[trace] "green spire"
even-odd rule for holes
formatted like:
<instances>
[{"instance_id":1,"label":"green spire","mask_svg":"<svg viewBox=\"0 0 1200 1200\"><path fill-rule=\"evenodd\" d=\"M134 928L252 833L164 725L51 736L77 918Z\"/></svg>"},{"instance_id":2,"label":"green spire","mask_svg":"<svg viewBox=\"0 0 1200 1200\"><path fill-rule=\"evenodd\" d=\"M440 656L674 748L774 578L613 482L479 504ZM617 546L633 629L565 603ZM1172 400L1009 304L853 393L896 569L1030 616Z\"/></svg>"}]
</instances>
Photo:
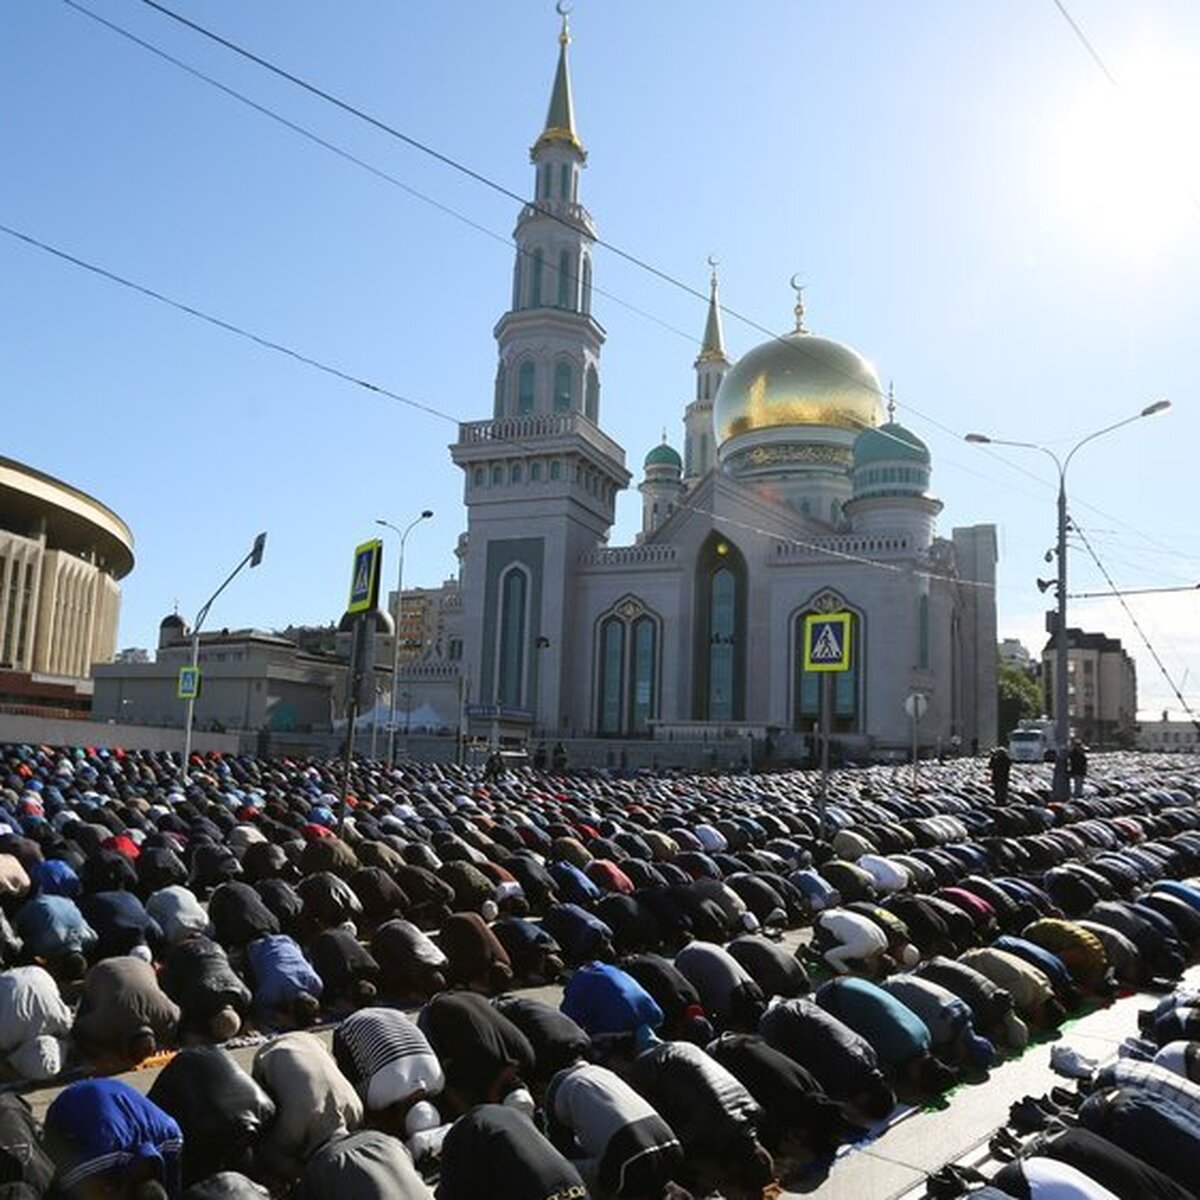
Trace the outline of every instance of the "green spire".
<instances>
[{"instance_id":1,"label":"green spire","mask_svg":"<svg viewBox=\"0 0 1200 1200\"><path fill-rule=\"evenodd\" d=\"M698 360L700 362L715 362L729 364L724 348L718 293L718 281L714 263L709 259L713 268L710 287L710 300L703 340Z\"/></svg>"},{"instance_id":2,"label":"green spire","mask_svg":"<svg viewBox=\"0 0 1200 1200\"><path fill-rule=\"evenodd\" d=\"M557 6L562 18L562 26L559 38L560 50L545 127L531 151L531 155L536 155L541 148L552 143L567 143L583 154L583 147L575 128L567 49L571 39L568 24L568 10L561 3Z\"/></svg>"}]
</instances>

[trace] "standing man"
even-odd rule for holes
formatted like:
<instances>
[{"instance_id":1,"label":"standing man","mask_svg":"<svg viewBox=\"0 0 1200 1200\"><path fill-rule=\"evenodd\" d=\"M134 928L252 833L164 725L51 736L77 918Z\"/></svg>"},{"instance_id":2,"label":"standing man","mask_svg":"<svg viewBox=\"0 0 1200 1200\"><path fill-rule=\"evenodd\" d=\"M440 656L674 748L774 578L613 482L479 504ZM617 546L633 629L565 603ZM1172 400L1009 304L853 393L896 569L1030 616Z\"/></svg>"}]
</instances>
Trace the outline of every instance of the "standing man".
<instances>
[{"instance_id":1,"label":"standing man","mask_svg":"<svg viewBox=\"0 0 1200 1200\"><path fill-rule=\"evenodd\" d=\"M989 759L989 763L994 799L999 806L1007 802L1008 787L1011 768L1011 758L1007 750L1002 744L993 749Z\"/></svg>"},{"instance_id":2,"label":"standing man","mask_svg":"<svg viewBox=\"0 0 1200 1200\"><path fill-rule=\"evenodd\" d=\"M1084 782L1087 776L1088 758L1086 750L1079 739L1073 739L1068 753L1068 772L1072 785L1072 793L1075 798L1082 798Z\"/></svg>"}]
</instances>

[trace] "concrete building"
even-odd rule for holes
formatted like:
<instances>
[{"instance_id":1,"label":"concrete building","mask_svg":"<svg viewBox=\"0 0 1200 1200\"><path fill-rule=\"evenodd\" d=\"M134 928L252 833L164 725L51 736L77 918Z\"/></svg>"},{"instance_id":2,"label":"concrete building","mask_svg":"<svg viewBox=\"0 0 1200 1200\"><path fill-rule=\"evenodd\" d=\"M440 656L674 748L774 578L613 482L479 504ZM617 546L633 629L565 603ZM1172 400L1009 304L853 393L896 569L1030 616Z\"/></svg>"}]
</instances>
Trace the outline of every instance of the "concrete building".
<instances>
[{"instance_id":1,"label":"concrete building","mask_svg":"<svg viewBox=\"0 0 1200 1200\"><path fill-rule=\"evenodd\" d=\"M1018 638L1005 638L999 643L998 652L1001 662L1015 666L1028 673L1032 672L1036 675L1038 669L1030 652Z\"/></svg>"},{"instance_id":2,"label":"concrete building","mask_svg":"<svg viewBox=\"0 0 1200 1200\"><path fill-rule=\"evenodd\" d=\"M345 684L345 664L333 657L306 653L287 637L255 630L220 630L201 634L199 658L202 686L195 710L196 729L214 731L307 732L329 730L342 703ZM94 676L93 714L97 720L136 725L183 727L186 703L177 697L179 667L190 664L191 646L188 628L176 613L163 620L154 662L145 663L123 662L96 666Z\"/></svg>"},{"instance_id":3,"label":"concrete building","mask_svg":"<svg viewBox=\"0 0 1200 1200\"><path fill-rule=\"evenodd\" d=\"M1068 712L1072 735L1093 746L1130 746L1134 745L1137 705L1136 667L1119 640L1100 633L1089 633L1077 628L1068 628ZM1056 672L1054 641L1052 637L1042 651L1042 685L1046 712L1053 716Z\"/></svg>"},{"instance_id":4,"label":"concrete building","mask_svg":"<svg viewBox=\"0 0 1200 1200\"><path fill-rule=\"evenodd\" d=\"M1165 710L1159 720L1139 721L1136 728L1136 747L1142 751L1195 754L1200 751L1200 732L1195 721L1182 719L1172 720Z\"/></svg>"},{"instance_id":5,"label":"concrete building","mask_svg":"<svg viewBox=\"0 0 1200 1200\"><path fill-rule=\"evenodd\" d=\"M533 189L517 220L511 306L494 327L498 356L491 417L462 424L450 454L463 473L468 529L460 550L460 609L447 609L443 661L461 638L462 692L476 729L496 734L622 738L746 735L762 738L787 756L804 753L818 714L817 674L801 669L801 632L805 615L848 611L855 663L836 683L832 727L847 754L902 754L912 739L905 697L919 691L929 699L920 742L994 743L996 726L995 528L988 524L937 534L942 503L930 493L932 460L926 445L902 425L872 366L851 347L810 332L797 294L794 329L732 359L726 352L715 273L694 373L693 395L682 411L683 455L664 441L649 450L638 487L643 503L642 528L633 546L609 546L616 496L633 481L622 449L604 429L600 361L606 334L591 308L595 224L579 193L587 153L574 120L565 19L547 119L532 148Z\"/></svg>"},{"instance_id":6,"label":"concrete building","mask_svg":"<svg viewBox=\"0 0 1200 1200\"><path fill-rule=\"evenodd\" d=\"M124 522L101 502L66 483L8 458L0 458L0 707L12 706L28 712L42 706L64 715L88 709L92 663L111 661L116 647L120 594L119 582L133 567L133 536Z\"/></svg>"}]
</instances>

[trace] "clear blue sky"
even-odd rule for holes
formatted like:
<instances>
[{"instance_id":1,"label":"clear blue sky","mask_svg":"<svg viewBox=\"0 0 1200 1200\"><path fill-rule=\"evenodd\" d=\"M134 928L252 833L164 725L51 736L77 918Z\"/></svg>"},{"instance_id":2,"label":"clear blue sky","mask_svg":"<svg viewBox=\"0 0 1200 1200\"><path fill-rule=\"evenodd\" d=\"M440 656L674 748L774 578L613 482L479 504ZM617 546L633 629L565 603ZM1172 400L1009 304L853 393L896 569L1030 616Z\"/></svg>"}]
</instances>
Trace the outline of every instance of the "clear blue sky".
<instances>
[{"instance_id":1,"label":"clear blue sky","mask_svg":"<svg viewBox=\"0 0 1200 1200\"><path fill-rule=\"evenodd\" d=\"M578 0L571 55L578 126L590 154L581 192L606 238L703 290L709 253L719 256L724 302L775 331L791 327L790 274L806 280L809 327L852 344L896 385L901 419L930 444L943 526L995 520L1001 531L1000 631L1040 647L1043 601L1033 584L1055 532L1050 462L1030 452L993 453L961 442L970 429L1067 448L1075 438L1168 395L1175 409L1087 447L1071 466L1072 511L1120 586L1145 588L1200 581L1194 490L1200 387L1196 328L1200 195L1200 7L1188 0L1070 0L1070 9L1124 87L1119 100L1049 0L727 4ZM508 303L515 205L208 43L135 0L79 1L492 231L492 237L289 132L54 0L9 0L0 7L0 95L5 113L0 221L462 420L489 416L495 357L491 328ZM453 545L465 522L460 479L446 453L455 425L324 376L0 236L1 452L93 492L130 523L138 560L123 589L121 645L152 645L159 619L176 603L189 618L263 528L270 534L264 566L238 580L212 612L214 625L272 627L337 619L345 603L352 549L380 515L401 525L426 506L437 516L410 537L405 582L432 584L454 573ZM558 46L551 3L312 2L176 3L179 10L526 195L529 147L542 125ZM664 426L677 446L704 309L686 294L601 251L594 310L610 335L603 359L602 423L625 447L634 472ZM1200 594L1129 600L1170 670L1200 707ZM1117 605L1077 602L1071 621L1122 637L1138 660L1142 710L1178 706ZM1071 554L1072 592L1106 588L1082 547ZM634 491L621 498L614 544L631 540L640 509ZM726 341L737 356L763 335L727 317Z\"/></svg>"}]
</instances>

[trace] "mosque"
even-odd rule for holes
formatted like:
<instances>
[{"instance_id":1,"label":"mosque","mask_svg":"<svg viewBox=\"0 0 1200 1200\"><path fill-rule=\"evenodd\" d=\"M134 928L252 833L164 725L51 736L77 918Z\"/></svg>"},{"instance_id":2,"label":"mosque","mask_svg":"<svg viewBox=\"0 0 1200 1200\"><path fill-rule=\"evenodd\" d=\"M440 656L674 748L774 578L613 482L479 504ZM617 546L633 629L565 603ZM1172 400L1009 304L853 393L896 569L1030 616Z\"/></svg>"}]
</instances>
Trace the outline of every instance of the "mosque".
<instances>
[{"instance_id":1,"label":"mosque","mask_svg":"<svg viewBox=\"0 0 1200 1200\"><path fill-rule=\"evenodd\" d=\"M843 749L856 756L897 754L911 743L910 695L925 697L918 733L923 746L989 746L995 739L997 707L994 525L955 528L947 539L936 531L942 504L930 492L931 456L923 441L895 421L895 408L868 362L849 346L808 331L798 297L794 329L731 361L726 351L715 275L695 372L694 398L683 412L683 455L664 440L647 453L638 489L643 499L642 529L633 546L608 545L617 494L631 483L623 449L603 429L600 358L606 334L591 310L595 225L579 194L586 154L573 114L565 17L547 119L532 148L533 194L517 218L511 306L494 327L498 356L492 416L461 425L450 456L463 473L468 524L459 545L460 577L446 610L445 645L452 646L471 724L516 736L646 738L759 735L786 753L797 753L818 719L819 676L804 669L801 639L807 613L849 612L853 663L833 685L832 728Z\"/></svg>"}]
</instances>

